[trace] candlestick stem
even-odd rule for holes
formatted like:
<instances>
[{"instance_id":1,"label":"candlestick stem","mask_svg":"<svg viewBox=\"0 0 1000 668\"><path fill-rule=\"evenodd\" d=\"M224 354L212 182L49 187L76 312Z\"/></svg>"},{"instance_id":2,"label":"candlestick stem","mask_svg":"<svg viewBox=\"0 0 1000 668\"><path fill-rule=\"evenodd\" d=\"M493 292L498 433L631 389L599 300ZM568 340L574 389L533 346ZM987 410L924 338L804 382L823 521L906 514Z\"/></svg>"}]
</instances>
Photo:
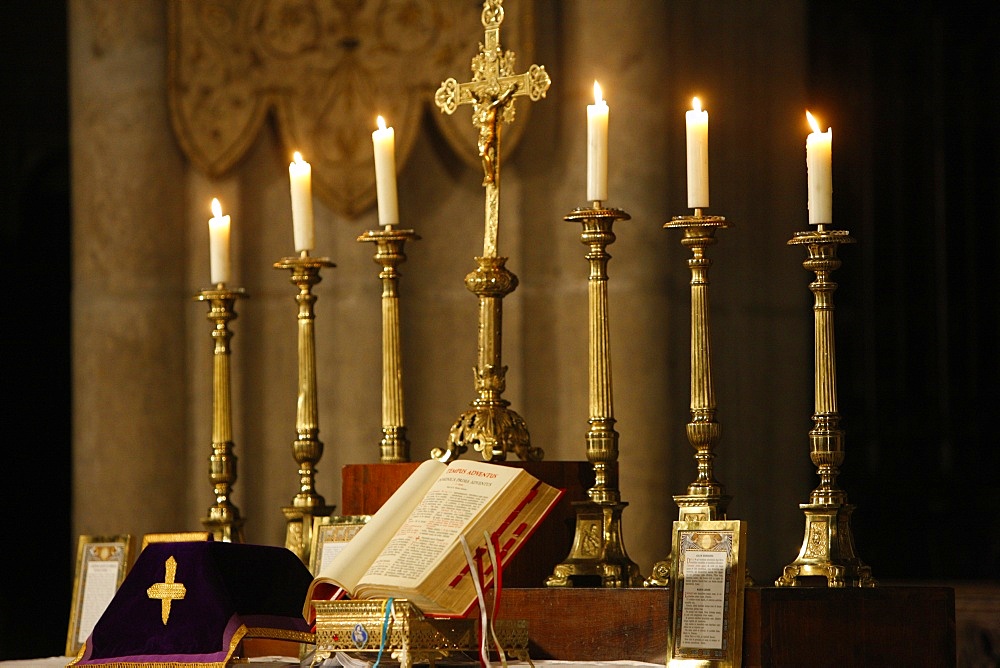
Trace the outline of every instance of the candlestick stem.
<instances>
[{"instance_id":1,"label":"candlestick stem","mask_svg":"<svg viewBox=\"0 0 1000 668\"><path fill-rule=\"evenodd\" d=\"M234 307L236 300L247 296L242 289L227 290L223 284L218 284L216 288L201 291L195 299L209 303L208 320L214 324L211 334L214 342L213 359L212 448L210 459L209 476L216 502L209 508L207 517L202 519L203 526L212 533L215 540L219 541L240 543L244 541L243 532L244 519L238 508L231 500L232 488L237 478L237 458L234 453L232 421L230 360L231 356L230 342L232 335L228 324L237 317Z\"/></svg>"},{"instance_id":2,"label":"candlestick stem","mask_svg":"<svg viewBox=\"0 0 1000 668\"><path fill-rule=\"evenodd\" d=\"M708 286L708 271L712 264L706 253L706 248L717 243L714 231L732 226L722 216L703 216L701 208L695 208L695 216L679 216L664 224L664 229L682 229L681 245L691 250L691 257L686 261L691 273L690 421L686 426L686 433L689 443L695 449L696 479L688 485L686 494L673 496L679 508L679 521L710 521L726 519L726 510L731 498L714 475L715 449L721 437L721 425L716 419L717 408L712 373ZM644 584L648 586L665 586L669 584L670 556L665 560L654 564L651 575Z\"/></svg>"},{"instance_id":3,"label":"candlestick stem","mask_svg":"<svg viewBox=\"0 0 1000 668\"><path fill-rule=\"evenodd\" d=\"M616 479L610 475L609 468L619 459L618 434L614 427L610 342L607 265L610 257L605 248L616 240L612 228L614 220L627 220L631 217L622 210L597 207L592 209L578 209L564 218L568 221L582 223L581 242L589 248L585 256L589 263L588 292L588 386L589 428L585 437L587 457L594 467L595 483L588 491L589 500L573 503L576 510L576 531L570 553L566 560L556 566L553 573L545 582L548 587L593 587L616 588L638 586L643 580L638 567L628 556L624 546L621 527L622 510L629 504L622 502Z\"/></svg>"},{"instance_id":4,"label":"candlestick stem","mask_svg":"<svg viewBox=\"0 0 1000 668\"><path fill-rule=\"evenodd\" d=\"M299 491L294 497L291 505L283 508L287 523L285 547L297 554L304 563L309 563L313 518L331 515L335 506L329 506L315 488L316 465L322 456L324 447L319 439L318 398L316 378L315 320L313 287L321 281L320 271L322 267L335 267L327 258L312 258L304 251L297 257L286 257L275 263L273 268L291 270L291 283L299 289L295 299L298 305L297 325L298 387L296 422L297 439L292 443L293 457L298 465Z\"/></svg>"},{"instance_id":5,"label":"candlestick stem","mask_svg":"<svg viewBox=\"0 0 1000 668\"><path fill-rule=\"evenodd\" d=\"M407 239L420 239L412 230L399 230L387 227L381 230L370 230L357 238L358 242L369 242L377 244L374 262L382 268L379 274L383 289L381 302L382 314L382 438L380 444L380 463L398 463L410 461L410 444L406 437L401 355L400 327L398 287L400 276L398 265L405 261L404 246Z\"/></svg>"},{"instance_id":6,"label":"candlestick stem","mask_svg":"<svg viewBox=\"0 0 1000 668\"><path fill-rule=\"evenodd\" d=\"M505 267L506 257L476 257L479 267L464 278L467 288L479 297L479 319L477 365L475 369L475 385L478 396L471 404L471 409L463 412L451 428L445 448L434 448L430 457L446 462L456 459L470 448L480 453L485 461L503 461L511 451L523 460L540 461L545 454L541 448L531 446L529 432L522 417L508 407L510 403L502 398L507 368L501 362L502 334L502 298L517 288L517 277Z\"/></svg>"},{"instance_id":7,"label":"candlestick stem","mask_svg":"<svg viewBox=\"0 0 1000 668\"><path fill-rule=\"evenodd\" d=\"M843 587L848 584L861 587L877 586L869 568L856 555L850 521L854 506L847 502L847 494L836 483L845 454L837 402L833 307L832 296L838 285L830 279L831 273L842 265L837 255L838 245L856 242L845 230L820 230L799 232L787 244L807 246L808 257L803 263L804 268L815 273L816 279L809 287L814 296L814 356L815 360L813 428L809 432L811 462L816 466L820 482L810 495L810 503L799 505L805 515L805 534L798 558L784 568L782 576L775 581L777 586L801 586L804 578L824 577L829 587Z\"/></svg>"}]
</instances>

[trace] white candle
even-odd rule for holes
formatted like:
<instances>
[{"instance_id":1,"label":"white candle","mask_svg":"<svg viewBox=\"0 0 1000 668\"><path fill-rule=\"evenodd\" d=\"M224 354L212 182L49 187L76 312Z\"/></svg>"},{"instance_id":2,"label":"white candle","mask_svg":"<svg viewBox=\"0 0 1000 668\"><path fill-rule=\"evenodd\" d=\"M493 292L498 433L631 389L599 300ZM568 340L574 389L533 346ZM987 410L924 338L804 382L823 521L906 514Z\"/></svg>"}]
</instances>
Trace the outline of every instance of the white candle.
<instances>
[{"instance_id":1,"label":"white candle","mask_svg":"<svg viewBox=\"0 0 1000 668\"><path fill-rule=\"evenodd\" d=\"M587 183L587 199L591 201L603 201L607 199L607 152L609 108L602 96L600 85L595 81L594 86L595 104L587 106L588 130L588 160Z\"/></svg>"},{"instance_id":2,"label":"white candle","mask_svg":"<svg viewBox=\"0 0 1000 668\"><path fill-rule=\"evenodd\" d=\"M209 221L210 267L211 283L216 285L230 282L231 265L230 252L230 215L223 216L220 202L217 198L213 198L211 206L213 216Z\"/></svg>"},{"instance_id":3,"label":"white candle","mask_svg":"<svg viewBox=\"0 0 1000 668\"><path fill-rule=\"evenodd\" d=\"M709 207L708 150L708 114L706 110L702 110L700 100L694 96L692 103L693 109L686 112L687 177L688 183L688 206L692 208Z\"/></svg>"},{"instance_id":4,"label":"white candle","mask_svg":"<svg viewBox=\"0 0 1000 668\"><path fill-rule=\"evenodd\" d=\"M396 173L394 151L394 129L386 126L385 121L380 114L377 118L378 129L372 133L376 179L379 223L386 229L398 224L398 207Z\"/></svg>"},{"instance_id":5,"label":"white candle","mask_svg":"<svg viewBox=\"0 0 1000 668\"><path fill-rule=\"evenodd\" d=\"M311 188L311 164L303 160L300 152L295 152L293 161L289 166L291 200L294 236L294 245L297 252L313 250L314 246L314 229L313 208Z\"/></svg>"},{"instance_id":6,"label":"white candle","mask_svg":"<svg viewBox=\"0 0 1000 668\"><path fill-rule=\"evenodd\" d=\"M808 202L809 224L814 225L822 225L832 223L832 129L828 128L826 132L821 132L817 120L807 110L806 115L813 132L808 135L806 145L806 154L808 185Z\"/></svg>"}]
</instances>

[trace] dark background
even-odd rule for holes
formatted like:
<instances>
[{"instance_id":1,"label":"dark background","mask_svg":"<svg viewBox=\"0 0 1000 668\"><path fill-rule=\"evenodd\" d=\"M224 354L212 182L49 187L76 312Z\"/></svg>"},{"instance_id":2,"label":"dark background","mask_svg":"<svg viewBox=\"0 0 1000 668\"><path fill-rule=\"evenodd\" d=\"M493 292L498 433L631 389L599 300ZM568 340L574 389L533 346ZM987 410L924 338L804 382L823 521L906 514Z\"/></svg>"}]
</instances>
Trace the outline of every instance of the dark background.
<instances>
[{"instance_id":1,"label":"dark background","mask_svg":"<svg viewBox=\"0 0 1000 668\"><path fill-rule=\"evenodd\" d=\"M1000 571L1000 518L994 511L999 489L1000 437L994 423L999 405L997 352L1000 302L991 280L1000 264L998 130L1000 123L1000 11L996 2L973 11L964 3L855 3L819 2L810 4L810 97L833 116L827 124L834 128L834 218L858 240L857 245L841 247L842 268L835 272L838 386L847 457L840 482L858 508L852 521L859 554L879 579L998 579Z\"/></svg>"},{"instance_id":2,"label":"dark background","mask_svg":"<svg viewBox=\"0 0 1000 668\"><path fill-rule=\"evenodd\" d=\"M852 130L836 134L834 157L834 216L860 243L840 248L843 267L834 273L838 387L847 456L839 482L858 509L852 522L858 553L880 581L996 580L1000 571L1000 517L993 512L998 490L997 378L998 300L994 282L1000 251L998 142L1000 94L1000 3L988 3L973 12L964 4L818 2L809 3L809 103L823 110L823 125ZM0 102L0 270L5 291L0 317L0 374L4 387L2 469L4 547L0 564L0 660L61 655L65 645L76 537L71 534L71 247L66 6L54 0L7 0L0 35L3 98Z\"/></svg>"},{"instance_id":3,"label":"dark background","mask_svg":"<svg viewBox=\"0 0 1000 668\"><path fill-rule=\"evenodd\" d=\"M64 653L68 622L76 537L71 536L71 248L66 5L56 0L15 0L4 3L0 31L0 250L0 284L3 290L0 312L0 377L3 385L0 442L0 487L3 493L0 529L3 533L0 561L0 659L59 656Z\"/></svg>"}]
</instances>

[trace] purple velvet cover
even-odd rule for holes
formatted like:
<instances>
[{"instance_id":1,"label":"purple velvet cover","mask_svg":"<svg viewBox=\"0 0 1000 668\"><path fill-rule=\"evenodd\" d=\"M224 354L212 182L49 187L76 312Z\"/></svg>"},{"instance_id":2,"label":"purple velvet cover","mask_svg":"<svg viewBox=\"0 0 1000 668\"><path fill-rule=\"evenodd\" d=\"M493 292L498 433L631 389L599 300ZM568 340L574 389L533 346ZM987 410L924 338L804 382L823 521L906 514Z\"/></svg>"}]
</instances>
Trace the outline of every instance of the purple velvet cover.
<instances>
[{"instance_id":1,"label":"purple velvet cover","mask_svg":"<svg viewBox=\"0 0 1000 668\"><path fill-rule=\"evenodd\" d=\"M144 549L86 642L80 659L70 665L147 664L214 664L227 662L242 636L300 640L306 640L310 628L302 616L303 603L312 577L305 565L286 548L221 542L185 542L181 543L152 543ZM175 583L184 584L185 598L171 601L168 623L162 623L161 600L148 597L147 589L165 581L166 562L171 555L176 561Z\"/></svg>"}]
</instances>

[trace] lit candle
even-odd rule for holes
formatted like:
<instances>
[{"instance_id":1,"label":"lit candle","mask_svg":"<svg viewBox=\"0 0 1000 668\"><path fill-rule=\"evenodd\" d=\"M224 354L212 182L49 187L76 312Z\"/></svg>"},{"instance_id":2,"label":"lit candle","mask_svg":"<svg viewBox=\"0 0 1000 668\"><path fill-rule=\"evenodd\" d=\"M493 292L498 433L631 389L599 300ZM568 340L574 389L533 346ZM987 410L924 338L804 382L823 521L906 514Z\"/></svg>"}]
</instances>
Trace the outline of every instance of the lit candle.
<instances>
[{"instance_id":1,"label":"lit candle","mask_svg":"<svg viewBox=\"0 0 1000 668\"><path fill-rule=\"evenodd\" d=\"M700 100L694 96L692 103L693 109L686 111L687 176L688 182L688 206L692 208L709 207L708 150L708 114L706 110L702 110Z\"/></svg>"},{"instance_id":2,"label":"lit candle","mask_svg":"<svg viewBox=\"0 0 1000 668\"><path fill-rule=\"evenodd\" d=\"M209 221L210 261L210 267L211 283L216 285L230 282L231 265L230 256L230 215L223 216L220 202L217 198L213 198L211 206L213 216Z\"/></svg>"},{"instance_id":3,"label":"lit candle","mask_svg":"<svg viewBox=\"0 0 1000 668\"><path fill-rule=\"evenodd\" d=\"M821 132L817 120L806 110L807 119L813 131L808 135L806 145L806 155L808 182L808 203L809 223L813 225L824 225L832 222L832 129L828 128L826 132Z\"/></svg>"},{"instance_id":4,"label":"lit candle","mask_svg":"<svg viewBox=\"0 0 1000 668\"><path fill-rule=\"evenodd\" d=\"M372 133L374 152L379 223L387 229L394 225L398 224L398 207L394 145L394 129L386 126L385 121L380 114L377 118L378 129Z\"/></svg>"},{"instance_id":5,"label":"lit candle","mask_svg":"<svg viewBox=\"0 0 1000 668\"><path fill-rule=\"evenodd\" d=\"M587 106L588 130L588 161L587 184L587 199L593 201L603 201L607 199L607 152L609 108L602 96L600 85L595 81L594 86L595 104Z\"/></svg>"},{"instance_id":6,"label":"lit candle","mask_svg":"<svg viewBox=\"0 0 1000 668\"><path fill-rule=\"evenodd\" d=\"M314 246L314 231L313 208L311 189L311 164L303 160L301 153L295 151L293 161L289 166L290 184L295 250L299 252L312 250Z\"/></svg>"}]
</instances>

